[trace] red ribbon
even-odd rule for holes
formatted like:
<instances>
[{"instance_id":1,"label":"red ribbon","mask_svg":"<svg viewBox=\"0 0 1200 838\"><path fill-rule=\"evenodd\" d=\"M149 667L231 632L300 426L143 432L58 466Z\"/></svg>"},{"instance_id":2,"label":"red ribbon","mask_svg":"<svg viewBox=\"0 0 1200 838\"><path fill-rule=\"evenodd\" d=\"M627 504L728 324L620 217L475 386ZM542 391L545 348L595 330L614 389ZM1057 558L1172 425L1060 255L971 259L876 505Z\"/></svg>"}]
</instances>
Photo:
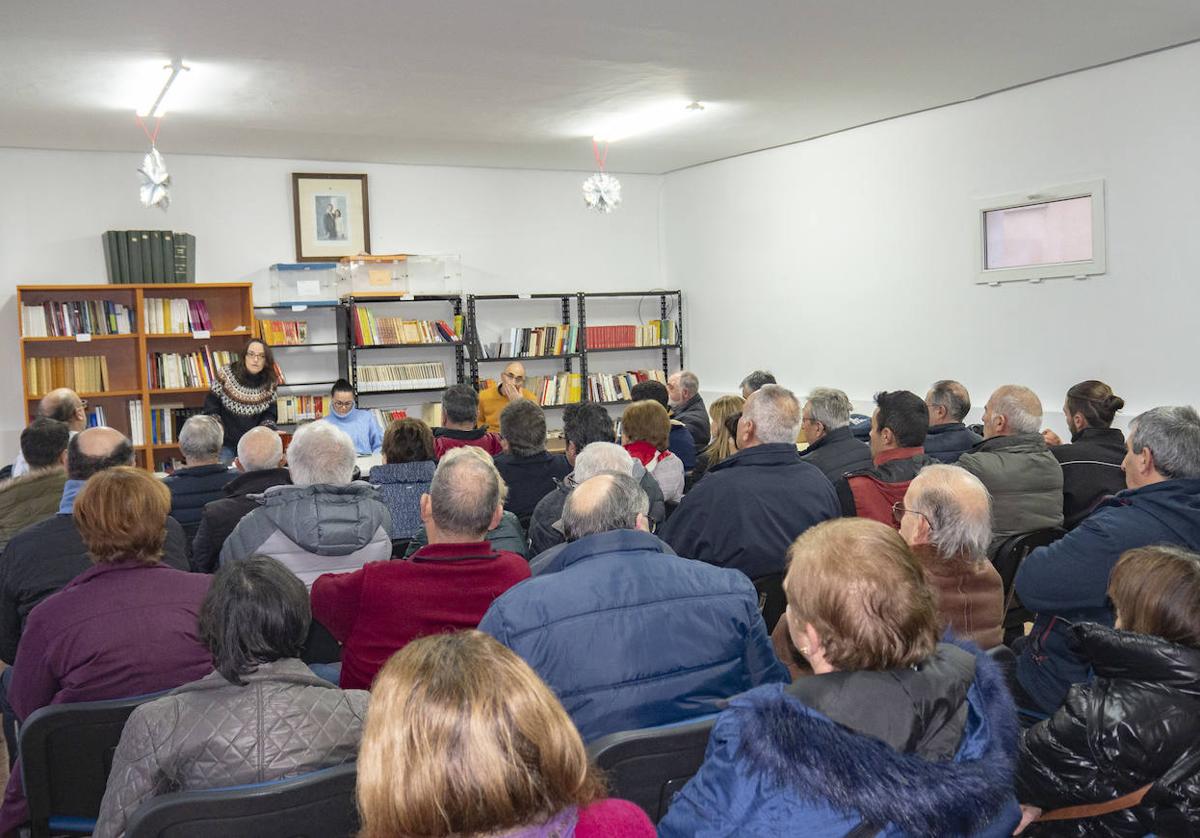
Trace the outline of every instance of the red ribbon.
<instances>
[{"instance_id":1,"label":"red ribbon","mask_svg":"<svg viewBox=\"0 0 1200 838\"><path fill-rule=\"evenodd\" d=\"M153 134L148 130L141 116L135 114L135 118L150 142L152 147L156 146L156 142L161 126L162 116L156 117L155 128Z\"/></svg>"},{"instance_id":2,"label":"red ribbon","mask_svg":"<svg viewBox=\"0 0 1200 838\"><path fill-rule=\"evenodd\" d=\"M602 155L600 150L599 145L595 139L593 139L593 149L596 162L600 173L604 171L608 150L608 142L604 141L604 150Z\"/></svg>"}]
</instances>

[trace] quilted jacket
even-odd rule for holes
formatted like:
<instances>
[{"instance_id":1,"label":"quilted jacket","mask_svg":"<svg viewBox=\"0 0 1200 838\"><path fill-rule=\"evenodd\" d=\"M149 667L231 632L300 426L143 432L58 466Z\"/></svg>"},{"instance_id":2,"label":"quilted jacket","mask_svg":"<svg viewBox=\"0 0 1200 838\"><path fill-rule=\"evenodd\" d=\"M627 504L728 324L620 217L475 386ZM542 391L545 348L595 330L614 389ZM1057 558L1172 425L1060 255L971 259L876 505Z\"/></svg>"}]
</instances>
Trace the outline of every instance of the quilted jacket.
<instances>
[{"instance_id":1,"label":"quilted jacket","mask_svg":"<svg viewBox=\"0 0 1200 838\"><path fill-rule=\"evenodd\" d=\"M95 833L96 838L123 836L129 816L147 799L170 792L257 783L298 775L355 760L369 698L367 691L343 691L316 677L300 660L286 659L260 665L257 671L243 677L245 686L233 685L216 672L137 708L126 724L114 758Z\"/></svg>"},{"instance_id":2,"label":"quilted jacket","mask_svg":"<svg viewBox=\"0 0 1200 838\"><path fill-rule=\"evenodd\" d=\"M993 537L988 556L994 556L997 548L1007 538L1020 533L1061 526L1063 522L1063 471L1040 435L1033 433L987 438L970 451L961 455L957 464L977 476L988 490L993 502Z\"/></svg>"},{"instance_id":3,"label":"quilted jacket","mask_svg":"<svg viewBox=\"0 0 1200 838\"><path fill-rule=\"evenodd\" d=\"M0 551L7 545L12 536L26 526L54 516L58 511L66 479L65 471L60 468L52 468L25 475L6 482L0 485Z\"/></svg>"}]
</instances>

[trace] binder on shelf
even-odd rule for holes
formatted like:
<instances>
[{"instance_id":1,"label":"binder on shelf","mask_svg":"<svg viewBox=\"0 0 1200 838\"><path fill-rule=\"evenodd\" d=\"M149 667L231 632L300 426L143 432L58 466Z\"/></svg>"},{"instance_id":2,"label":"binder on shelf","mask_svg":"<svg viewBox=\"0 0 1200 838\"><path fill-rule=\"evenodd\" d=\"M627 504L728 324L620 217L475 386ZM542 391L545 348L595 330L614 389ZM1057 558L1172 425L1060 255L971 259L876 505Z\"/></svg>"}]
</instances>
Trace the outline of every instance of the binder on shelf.
<instances>
[{"instance_id":1,"label":"binder on shelf","mask_svg":"<svg viewBox=\"0 0 1200 838\"><path fill-rule=\"evenodd\" d=\"M105 231L102 237L108 281L112 284L162 284L195 282L195 237L190 234L164 230Z\"/></svg>"}]
</instances>

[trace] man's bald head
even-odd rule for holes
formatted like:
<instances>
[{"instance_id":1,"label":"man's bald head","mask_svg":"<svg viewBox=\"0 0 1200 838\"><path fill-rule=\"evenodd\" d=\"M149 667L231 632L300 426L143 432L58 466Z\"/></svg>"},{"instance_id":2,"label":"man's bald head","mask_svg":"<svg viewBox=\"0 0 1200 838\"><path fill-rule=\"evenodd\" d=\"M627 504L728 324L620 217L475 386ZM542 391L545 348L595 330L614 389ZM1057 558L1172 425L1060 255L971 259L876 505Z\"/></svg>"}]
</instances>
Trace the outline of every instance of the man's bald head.
<instances>
[{"instance_id":1,"label":"man's bald head","mask_svg":"<svg viewBox=\"0 0 1200 838\"><path fill-rule=\"evenodd\" d=\"M594 534L624 529L639 529L639 515L643 520L649 509L649 500L636 479L626 474L615 472L605 472L592 477L582 483L569 494L564 505L562 520L567 539L572 541Z\"/></svg>"},{"instance_id":2,"label":"man's bald head","mask_svg":"<svg viewBox=\"0 0 1200 838\"><path fill-rule=\"evenodd\" d=\"M501 479L494 465L463 450L454 449L439 462L428 492L422 499L424 516L428 503L428 513L441 536L452 536L469 541L482 541L490 529L497 523L502 510ZM435 543L431 531L430 542Z\"/></svg>"},{"instance_id":3,"label":"man's bald head","mask_svg":"<svg viewBox=\"0 0 1200 838\"><path fill-rule=\"evenodd\" d=\"M78 431L86 427L86 411L82 400L72 389L63 387L53 390L44 396L39 404L38 414L43 417L53 419L67 423L71 430Z\"/></svg>"},{"instance_id":4,"label":"man's bald head","mask_svg":"<svg viewBox=\"0 0 1200 838\"><path fill-rule=\"evenodd\" d=\"M984 437L1039 433L1043 412L1040 399L1030 388L1018 385L1004 385L995 390L985 406L984 425Z\"/></svg>"},{"instance_id":5,"label":"man's bald head","mask_svg":"<svg viewBox=\"0 0 1200 838\"><path fill-rule=\"evenodd\" d=\"M526 373L525 369L522 363L515 361L510 363L504 368L504 373L510 376L524 380Z\"/></svg>"},{"instance_id":6,"label":"man's bald head","mask_svg":"<svg viewBox=\"0 0 1200 838\"><path fill-rule=\"evenodd\" d=\"M133 465L133 447L129 440L117 430L106 427L97 427L84 430L72 438L68 446L68 459L67 468L68 478L75 480L86 480L95 474L106 469L118 466Z\"/></svg>"},{"instance_id":7,"label":"man's bald head","mask_svg":"<svg viewBox=\"0 0 1200 838\"><path fill-rule=\"evenodd\" d=\"M947 559L963 556L977 560L985 560L991 536L992 523L991 500L987 489L976 476L960 467L951 465L926 466L911 483L904 498L905 509L928 522L928 527L915 527L916 521L902 520L901 533L910 544L929 543L934 545L939 556ZM919 528L922 537L912 537Z\"/></svg>"},{"instance_id":8,"label":"man's bald head","mask_svg":"<svg viewBox=\"0 0 1200 838\"><path fill-rule=\"evenodd\" d=\"M246 432L238 442L236 464L241 471L248 472L278 468L282 464L283 454L282 442L278 433L266 427L258 426Z\"/></svg>"}]
</instances>

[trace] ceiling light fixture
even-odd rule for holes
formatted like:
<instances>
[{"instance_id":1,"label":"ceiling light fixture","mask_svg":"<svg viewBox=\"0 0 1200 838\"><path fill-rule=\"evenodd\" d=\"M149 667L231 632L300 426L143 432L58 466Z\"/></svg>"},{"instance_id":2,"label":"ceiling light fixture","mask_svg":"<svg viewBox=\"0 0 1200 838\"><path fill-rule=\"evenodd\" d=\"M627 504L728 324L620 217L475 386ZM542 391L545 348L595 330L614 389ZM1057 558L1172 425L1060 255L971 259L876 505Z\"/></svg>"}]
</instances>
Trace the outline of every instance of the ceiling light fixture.
<instances>
[{"instance_id":1,"label":"ceiling light fixture","mask_svg":"<svg viewBox=\"0 0 1200 838\"><path fill-rule=\"evenodd\" d=\"M611 119L593 134L593 139L597 142L614 142L639 134L643 134L658 130L688 118L705 110L706 106L697 100L686 104L676 100L669 103L654 106Z\"/></svg>"},{"instance_id":2,"label":"ceiling light fixture","mask_svg":"<svg viewBox=\"0 0 1200 838\"><path fill-rule=\"evenodd\" d=\"M137 116L143 118L161 118L166 114L168 96L182 72L190 71L189 67L183 65L181 61L176 60L162 68L162 72L166 74L161 86L154 91L148 92L147 99L151 103L137 109ZM150 96L154 96L153 100L149 100Z\"/></svg>"}]
</instances>

